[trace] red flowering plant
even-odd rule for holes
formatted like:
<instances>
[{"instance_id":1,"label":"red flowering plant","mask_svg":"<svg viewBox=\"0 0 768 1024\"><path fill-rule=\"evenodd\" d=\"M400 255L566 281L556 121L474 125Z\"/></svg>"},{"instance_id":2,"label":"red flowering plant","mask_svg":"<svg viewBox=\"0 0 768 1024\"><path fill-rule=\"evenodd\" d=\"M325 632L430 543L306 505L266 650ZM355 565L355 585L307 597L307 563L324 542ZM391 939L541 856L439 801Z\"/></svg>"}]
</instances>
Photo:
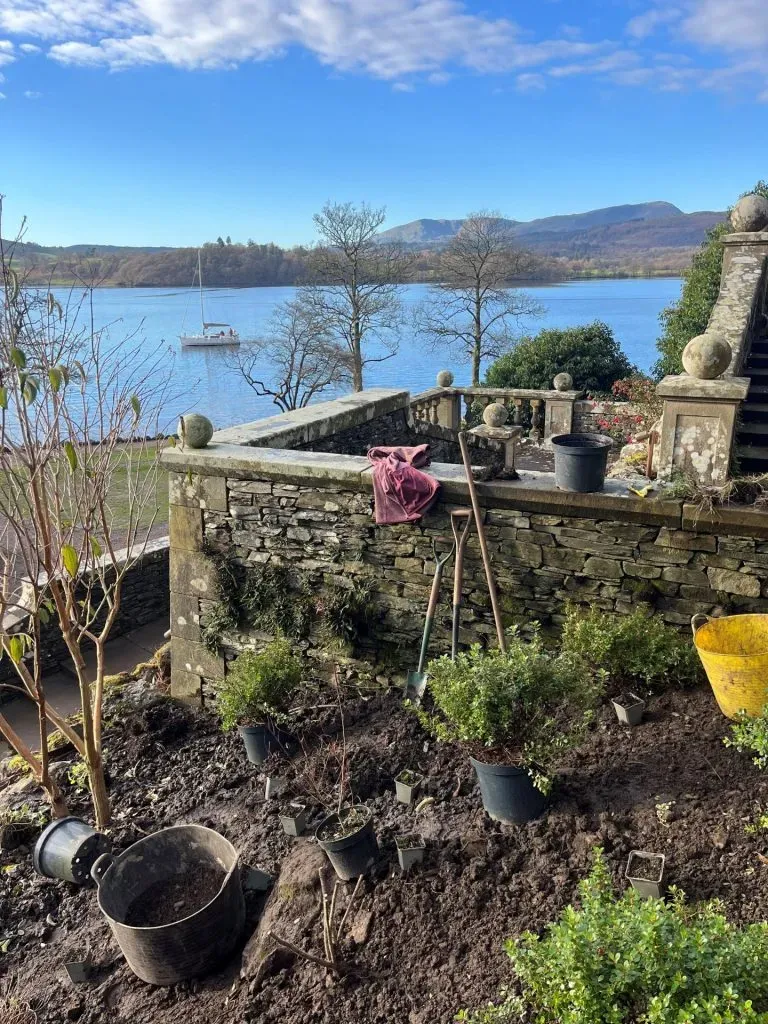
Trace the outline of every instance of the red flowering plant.
<instances>
[{"instance_id":1,"label":"red flowering plant","mask_svg":"<svg viewBox=\"0 0 768 1024\"><path fill-rule=\"evenodd\" d=\"M592 401L597 414L596 423L597 430L608 435L617 443L622 445L630 443L647 436L661 415L663 402L656 394L656 383L653 379L642 374L634 375L615 381L612 387L613 401Z\"/></svg>"}]
</instances>

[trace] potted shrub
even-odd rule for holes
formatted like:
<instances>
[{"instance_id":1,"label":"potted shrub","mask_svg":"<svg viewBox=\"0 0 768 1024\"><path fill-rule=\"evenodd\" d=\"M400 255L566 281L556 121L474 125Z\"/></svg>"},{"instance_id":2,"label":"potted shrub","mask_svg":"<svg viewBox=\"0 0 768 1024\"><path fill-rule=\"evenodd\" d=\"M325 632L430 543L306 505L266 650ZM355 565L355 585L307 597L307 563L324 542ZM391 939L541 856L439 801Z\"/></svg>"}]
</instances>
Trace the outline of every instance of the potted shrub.
<instances>
[{"instance_id":1,"label":"potted shrub","mask_svg":"<svg viewBox=\"0 0 768 1024\"><path fill-rule=\"evenodd\" d=\"M216 703L224 731L237 727L243 739L248 760L259 765L273 752L285 747L287 735L280 730L280 725L288 719L286 713L292 696L301 681L302 672L300 660L292 654L290 645L284 638L272 642L261 652L245 651L234 661L217 693Z\"/></svg>"},{"instance_id":2,"label":"potted shrub","mask_svg":"<svg viewBox=\"0 0 768 1024\"><path fill-rule=\"evenodd\" d=\"M512 630L506 654L497 649L485 652L476 644L454 661L446 656L430 663L428 685L435 706L432 712L415 709L423 725L440 740L463 743L477 775L486 813L501 822L525 822L539 815L545 807L551 787L554 762L559 754L582 739L601 691L601 678L592 676L580 662L563 656L553 657L544 648L537 631L528 643Z\"/></svg>"},{"instance_id":3,"label":"potted shrub","mask_svg":"<svg viewBox=\"0 0 768 1024\"><path fill-rule=\"evenodd\" d=\"M343 807L329 815L320 823L315 833L318 843L326 853L338 877L344 880L355 878L366 873L374 864L378 855L378 844L374 830L372 811L362 803Z\"/></svg>"}]
</instances>

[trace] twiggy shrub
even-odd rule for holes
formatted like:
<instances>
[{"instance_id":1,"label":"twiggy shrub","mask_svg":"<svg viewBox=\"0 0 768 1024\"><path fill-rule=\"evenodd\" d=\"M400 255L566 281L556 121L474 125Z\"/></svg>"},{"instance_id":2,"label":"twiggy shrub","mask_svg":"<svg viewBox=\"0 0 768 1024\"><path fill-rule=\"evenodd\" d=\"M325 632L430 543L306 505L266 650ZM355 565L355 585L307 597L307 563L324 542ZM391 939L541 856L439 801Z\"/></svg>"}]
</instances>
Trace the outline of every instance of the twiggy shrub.
<instances>
[{"instance_id":1,"label":"twiggy shrub","mask_svg":"<svg viewBox=\"0 0 768 1024\"><path fill-rule=\"evenodd\" d=\"M605 671L612 682L623 686L644 687L649 691L659 691L669 686L692 686L700 677L701 669L692 641L665 624L661 618L641 608L627 616L592 610L587 612L571 607L568 611L562 634L561 649L564 654L580 658L593 669Z\"/></svg>"},{"instance_id":2,"label":"twiggy shrub","mask_svg":"<svg viewBox=\"0 0 768 1024\"><path fill-rule=\"evenodd\" d=\"M441 741L456 741L492 748L497 759L508 760L526 767L538 787L546 792L551 786L550 771L557 756L582 738L601 690L601 681L574 659L552 656L545 649L537 632L530 641L524 641L517 631L511 631L506 655L497 649L486 651L476 644L454 661L446 656L431 662L428 668L428 688L434 702L435 712L415 709L422 724Z\"/></svg>"},{"instance_id":3,"label":"twiggy shrub","mask_svg":"<svg viewBox=\"0 0 768 1024\"><path fill-rule=\"evenodd\" d=\"M768 767L768 704L759 716L750 716L744 711L739 713L736 720L731 727L731 735L724 738L725 745L734 748L740 752L745 752L753 754L753 764L763 771Z\"/></svg>"},{"instance_id":4,"label":"twiggy shrub","mask_svg":"<svg viewBox=\"0 0 768 1024\"><path fill-rule=\"evenodd\" d=\"M549 927L543 937L528 932L506 944L522 994L508 999L498 1011L486 1009L478 1016L465 1013L462 1019L470 1024L493 1024L516 1019L538 1024L617 1024L714 1024L768 1023L768 975L763 968L768 951L768 924L752 924L742 930L727 921L717 900L689 907L682 892L672 889L670 901L644 900L630 889L617 899L600 850L591 874L580 886L580 908L567 907L558 922Z\"/></svg>"},{"instance_id":5,"label":"twiggy shrub","mask_svg":"<svg viewBox=\"0 0 768 1024\"><path fill-rule=\"evenodd\" d=\"M284 721L290 700L301 680L302 674L301 662L292 653L290 644L285 640L275 640L260 653L245 651L234 661L218 691L216 701L223 728L226 732L238 725L247 725L277 723Z\"/></svg>"}]
</instances>

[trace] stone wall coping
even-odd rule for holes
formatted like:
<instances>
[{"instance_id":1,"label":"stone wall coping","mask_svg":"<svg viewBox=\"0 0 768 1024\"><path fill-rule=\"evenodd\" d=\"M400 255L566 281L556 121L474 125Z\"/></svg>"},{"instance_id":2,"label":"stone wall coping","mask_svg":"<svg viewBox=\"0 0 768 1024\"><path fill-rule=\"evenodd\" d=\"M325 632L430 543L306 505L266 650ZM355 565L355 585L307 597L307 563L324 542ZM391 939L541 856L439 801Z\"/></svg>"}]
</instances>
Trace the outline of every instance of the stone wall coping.
<instances>
[{"instance_id":1,"label":"stone wall coping","mask_svg":"<svg viewBox=\"0 0 768 1024\"><path fill-rule=\"evenodd\" d=\"M495 388L475 386L462 386L442 387L438 386L412 396L411 404L435 397L449 395L484 397L501 398L515 397L525 399L539 399L547 401L567 401L574 402L584 397L585 392L581 390L560 391L553 389Z\"/></svg>"},{"instance_id":2,"label":"stone wall coping","mask_svg":"<svg viewBox=\"0 0 768 1024\"><path fill-rule=\"evenodd\" d=\"M768 244L768 231L760 232L734 232L724 235L722 240L724 245L734 245L755 244L764 245Z\"/></svg>"},{"instance_id":3,"label":"stone wall coping","mask_svg":"<svg viewBox=\"0 0 768 1024\"><path fill-rule=\"evenodd\" d=\"M687 531L703 533L760 537L768 537L768 512L751 506L717 506L710 511L704 510L698 505L686 502L683 506L682 515L682 528Z\"/></svg>"},{"instance_id":4,"label":"stone wall coping","mask_svg":"<svg viewBox=\"0 0 768 1024\"><path fill-rule=\"evenodd\" d=\"M189 471L206 476L222 476L240 479L281 479L292 482L331 482L358 485L362 473L371 467L366 457L267 447L251 447L247 445L212 443L203 449L166 448L161 455L161 462L170 472L185 473Z\"/></svg>"},{"instance_id":5,"label":"stone wall coping","mask_svg":"<svg viewBox=\"0 0 768 1024\"><path fill-rule=\"evenodd\" d=\"M373 388L324 402L314 403L307 407L217 431L213 435L213 444L228 444L246 446L288 448L318 440L343 430L351 428L383 416L392 411L409 408L411 400L409 390L386 388Z\"/></svg>"},{"instance_id":6,"label":"stone wall coping","mask_svg":"<svg viewBox=\"0 0 768 1024\"><path fill-rule=\"evenodd\" d=\"M686 374L665 376L657 386L657 395L666 398L685 398L715 402L745 401L751 383L750 378L731 376L707 380L697 379Z\"/></svg>"}]
</instances>

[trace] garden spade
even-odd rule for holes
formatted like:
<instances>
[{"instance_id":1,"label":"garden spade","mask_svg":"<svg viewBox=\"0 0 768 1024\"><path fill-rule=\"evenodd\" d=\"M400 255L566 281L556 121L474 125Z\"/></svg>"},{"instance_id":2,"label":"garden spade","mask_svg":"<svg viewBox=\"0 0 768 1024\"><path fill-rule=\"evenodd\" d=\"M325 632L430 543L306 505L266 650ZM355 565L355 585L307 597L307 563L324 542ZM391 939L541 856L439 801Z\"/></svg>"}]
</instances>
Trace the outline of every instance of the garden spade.
<instances>
[{"instance_id":1,"label":"garden spade","mask_svg":"<svg viewBox=\"0 0 768 1024\"><path fill-rule=\"evenodd\" d=\"M473 514L472 509L453 509L450 514L456 554L454 570L453 611L451 659L455 662L458 652L458 639L460 623L460 612L462 600L463 565L466 546L472 526ZM464 525L459 533L459 525L462 521Z\"/></svg>"},{"instance_id":2,"label":"garden spade","mask_svg":"<svg viewBox=\"0 0 768 1024\"><path fill-rule=\"evenodd\" d=\"M455 544L441 559L435 551L436 566L427 611L420 654L417 670L408 674L405 691L405 696L415 704L419 704L425 690L427 675L425 671L426 656L432 629L436 608L438 603L440 587L444 568L446 564L453 555Z\"/></svg>"}]
</instances>

